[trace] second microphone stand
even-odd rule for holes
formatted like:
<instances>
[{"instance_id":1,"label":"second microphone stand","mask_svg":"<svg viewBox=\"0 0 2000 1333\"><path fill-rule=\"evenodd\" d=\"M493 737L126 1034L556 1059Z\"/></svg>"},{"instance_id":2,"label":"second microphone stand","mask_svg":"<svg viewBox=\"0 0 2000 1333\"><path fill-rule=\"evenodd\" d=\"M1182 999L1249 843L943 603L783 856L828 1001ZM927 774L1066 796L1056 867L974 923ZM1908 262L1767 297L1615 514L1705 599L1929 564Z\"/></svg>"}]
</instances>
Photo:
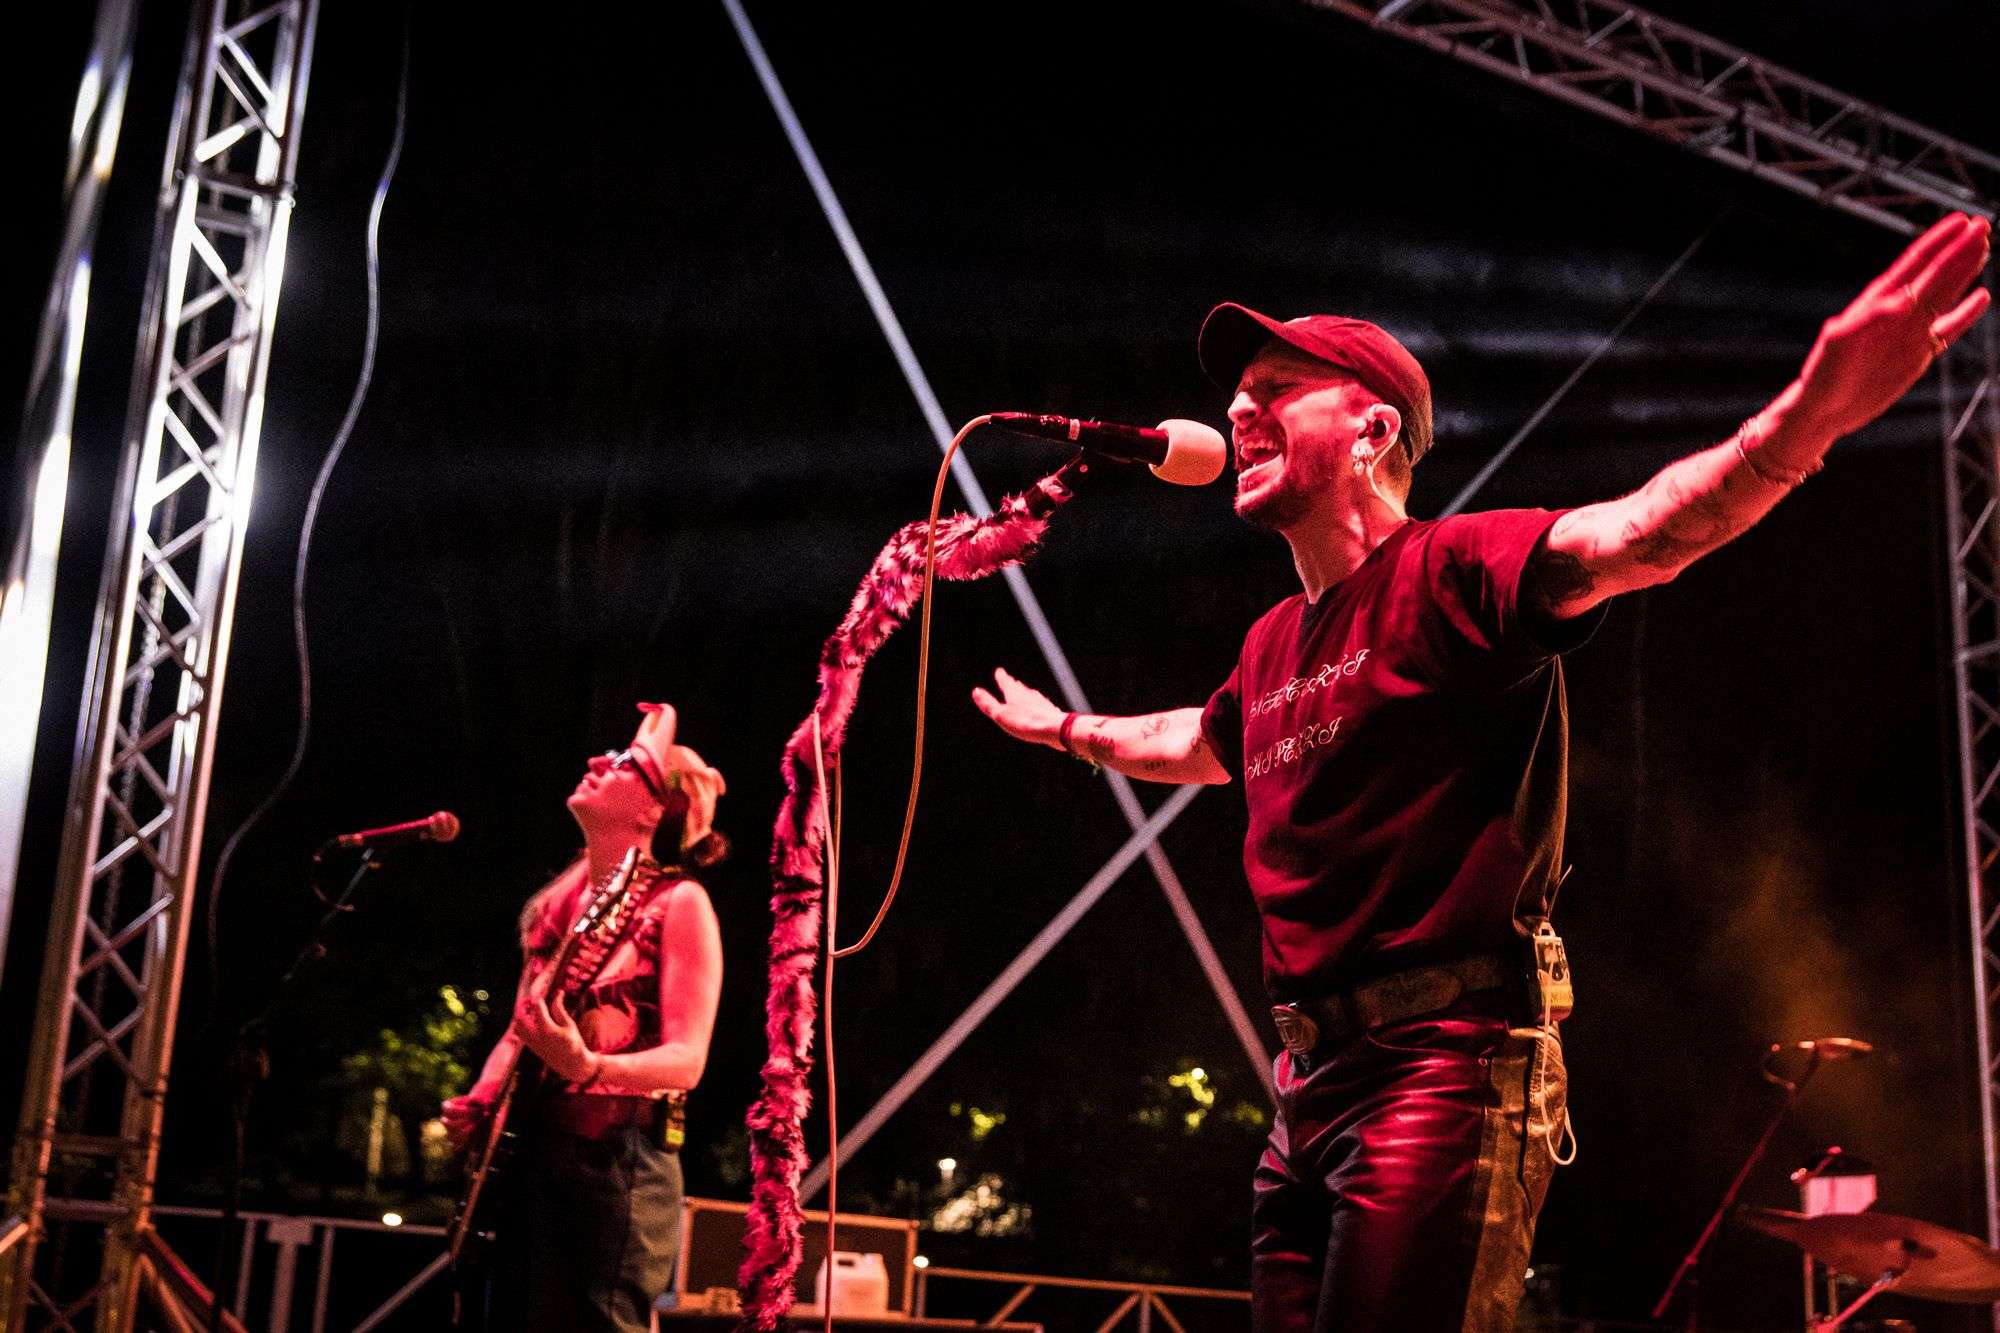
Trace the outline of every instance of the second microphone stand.
<instances>
[{"instance_id":1,"label":"second microphone stand","mask_svg":"<svg viewBox=\"0 0 2000 1333\"><path fill-rule=\"evenodd\" d=\"M1686 1257L1682 1259L1668 1285L1651 1312L1652 1320L1662 1320L1684 1283L1691 1289L1685 1327L1692 1333L1698 1333L1703 1326L1701 1270L1712 1242L1758 1163L1762 1160L1774 1135L1797 1102L1802 1091L1825 1060L1817 1043L1810 1048L1804 1069L1796 1079L1787 1079L1774 1072L1773 1061L1786 1048L1774 1045L1763 1061L1762 1077L1784 1089L1784 1097Z\"/></svg>"},{"instance_id":2,"label":"second microphone stand","mask_svg":"<svg viewBox=\"0 0 2000 1333\"><path fill-rule=\"evenodd\" d=\"M225 1070L231 1109L231 1147L224 1178L224 1202L214 1271L215 1283L208 1327L214 1333L222 1329L226 1316L234 1315L232 1289L237 1280L238 1245L233 1243L240 1223L250 1106L257 1086L270 1075L269 1033L271 1021L303 969L329 952L327 940L334 922L354 909L351 902L367 873L379 867L371 847L359 848L359 859L342 892L330 900L314 886L314 894L327 904L327 911L319 918L302 948L280 977L263 1009L240 1026Z\"/></svg>"}]
</instances>

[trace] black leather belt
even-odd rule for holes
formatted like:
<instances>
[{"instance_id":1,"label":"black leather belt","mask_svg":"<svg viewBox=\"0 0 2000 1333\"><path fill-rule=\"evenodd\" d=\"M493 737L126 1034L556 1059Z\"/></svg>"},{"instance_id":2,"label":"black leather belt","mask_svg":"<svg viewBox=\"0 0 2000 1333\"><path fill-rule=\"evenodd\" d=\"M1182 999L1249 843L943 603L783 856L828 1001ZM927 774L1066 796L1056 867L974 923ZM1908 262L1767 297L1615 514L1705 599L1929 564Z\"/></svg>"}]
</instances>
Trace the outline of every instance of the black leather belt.
<instances>
[{"instance_id":1,"label":"black leather belt","mask_svg":"<svg viewBox=\"0 0 2000 1333\"><path fill-rule=\"evenodd\" d=\"M1306 1055L1323 1044L1341 1043L1374 1028L1444 1009L1466 995L1507 988L1516 983L1518 967L1496 953L1389 974L1334 996L1273 1006L1272 1014L1283 1046L1294 1055Z\"/></svg>"}]
</instances>

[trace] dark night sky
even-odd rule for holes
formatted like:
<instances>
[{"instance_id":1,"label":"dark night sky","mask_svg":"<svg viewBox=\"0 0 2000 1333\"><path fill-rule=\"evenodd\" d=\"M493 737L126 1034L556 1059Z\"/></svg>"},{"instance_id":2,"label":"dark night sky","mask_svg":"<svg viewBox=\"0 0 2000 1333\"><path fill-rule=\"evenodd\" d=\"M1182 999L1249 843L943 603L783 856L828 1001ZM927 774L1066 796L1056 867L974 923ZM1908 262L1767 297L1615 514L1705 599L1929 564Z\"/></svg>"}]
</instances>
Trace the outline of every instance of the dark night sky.
<instances>
[{"instance_id":1,"label":"dark night sky","mask_svg":"<svg viewBox=\"0 0 2000 1333\"><path fill-rule=\"evenodd\" d=\"M783 738L810 702L814 655L878 544L926 502L937 453L719 6L673 5L558 26L426 10L416 19L408 149L383 224L384 334L374 391L323 510L309 588L317 725L305 774L241 854L222 905L221 996L197 935L163 1171L166 1195L196 1190L217 1159L212 1009L254 1008L311 918L306 851L331 831L454 808L466 837L394 860L284 1023L278 1071L260 1106L268 1152L323 1131L314 1083L353 1042L413 1014L441 983L508 985L513 906L574 848L562 802L580 759L629 736L634 698L674 699L687 737L731 778L722 816L741 854L713 879L731 967L713 1065L696 1103L691 1185L728 1194L727 1136L754 1090L762 993L763 863ZM1413 510L1442 506L1693 237L1715 227L1697 258L1482 494L1482 505L1585 503L1633 486L1675 454L1722 436L1788 380L1819 322L1895 252L1891 237L1336 19L1260 4L1056 5L752 7L753 16L950 417L1019 407L1138 419L1223 413L1192 359L1193 330L1214 300L1366 314L1406 336L1435 381L1441 443L1419 474ZM1582 1159L1559 1177L1537 1246L1576 1309L1629 1318L1649 1304L1765 1115L1760 1043L1838 1029L1881 1042L1895 1057L1826 1073L1749 1195L1784 1203L1783 1167L1834 1140L1881 1166L1884 1207L1973 1228L1976 1165L1953 844L1934 399L1926 385L1750 536L1668 587L1625 601L1572 663L1574 873L1558 916L1582 976L1568 1047ZM1202 1062L1230 1103L1256 1087L1156 889L1132 873L844 1175L850 1199L883 1201L966 1145L953 1100L1008 1113L981 1152L1038 1210L1034 1240L966 1251L978 1265L1242 1283L1250 1134L1163 1147L1133 1122L1177 1062ZM998 580L940 596L928 780L906 891L879 944L841 972L842 1109L855 1119L1123 840L1123 824L1087 769L1005 744L963 701L996 661L1046 683L1034 644ZM295 718L288 582L305 493L360 361L362 222L393 117L399 7L350 4L324 14L209 826L210 857L283 767ZM1226 673L1245 625L1295 583L1285 548L1236 524L1223 494L1136 486L1063 513L1030 576L1098 708L1129 712L1199 702ZM4 981L9 1012L29 1004L95 573L159 134L181 19L151 12L97 300L36 828ZM1974 2L1754 6L1682 0L1662 10L1991 148L2000 138L1986 70L2000 18ZM16 194L39 231L5 276L3 401L17 401L47 261L79 29L5 95L29 154ZM914 638L872 667L849 753L849 930L884 880L903 793ZM1164 839L1245 998L1256 1000L1256 927L1237 867L1240 804L1206 792ZM1775 1245L1731 1237L1712 1285L1723 1310L1752 1325L1790 1310L1797 1269ZM1056 458L994 436L970 447L990 491L1017 488Z\"/></svg>"}]
</instances>

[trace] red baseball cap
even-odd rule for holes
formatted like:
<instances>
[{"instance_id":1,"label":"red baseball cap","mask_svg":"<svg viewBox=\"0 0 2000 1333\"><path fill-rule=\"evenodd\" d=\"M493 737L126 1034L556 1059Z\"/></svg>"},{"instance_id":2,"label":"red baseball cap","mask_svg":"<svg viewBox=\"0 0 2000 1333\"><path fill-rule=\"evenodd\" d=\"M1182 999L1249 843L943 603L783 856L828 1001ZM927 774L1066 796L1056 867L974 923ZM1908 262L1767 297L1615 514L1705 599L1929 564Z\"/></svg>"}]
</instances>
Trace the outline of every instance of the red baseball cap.
<instances>
[{"instance_id":1,"label":"red baseball cap","mask_svg":"<svg viewBox=\"0 0 2000 1333\"><path fill-rule=\"evenodd\" d=\"M1205 372L1219 387L1233 391L1246 367L1273 337L1311 356L1355 375L1364 385L1402 413L1401 440L1413 465L1433 443L1433 413L1429 380L1414 356L1393 336L1369 321L1333 315L1312 315L1283 322L1235 303L1223 303L1208 312L1198 336L1198 357Z\"/></svg>"}]
</instances>

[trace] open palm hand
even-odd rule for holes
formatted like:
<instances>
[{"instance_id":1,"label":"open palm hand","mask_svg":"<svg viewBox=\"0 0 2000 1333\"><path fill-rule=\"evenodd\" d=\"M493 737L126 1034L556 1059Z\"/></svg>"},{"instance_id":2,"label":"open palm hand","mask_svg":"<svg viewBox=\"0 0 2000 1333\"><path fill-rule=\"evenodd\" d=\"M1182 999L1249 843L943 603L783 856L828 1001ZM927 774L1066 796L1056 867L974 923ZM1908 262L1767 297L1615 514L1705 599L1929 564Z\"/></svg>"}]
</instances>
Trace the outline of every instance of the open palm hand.
<instances>
[{"instance_id":1,"label":"open palm hand","mask_svg":"<svg viewBox=\"0 0 2000 1333\"><path fill-rule=\"evenodd\" d=\"M1990 222L1957 212L1940 221L1912 243L1890 267L1866 287L1847 308L1825 323L1800 375L1798 408L1830 435L1839 436L1860 428L1891 406L1917 381L1939 355L1985 312L1991 295L1983 286L1966 293L1987 262L1990 248Z\"/></svg>"}]
</instances>

